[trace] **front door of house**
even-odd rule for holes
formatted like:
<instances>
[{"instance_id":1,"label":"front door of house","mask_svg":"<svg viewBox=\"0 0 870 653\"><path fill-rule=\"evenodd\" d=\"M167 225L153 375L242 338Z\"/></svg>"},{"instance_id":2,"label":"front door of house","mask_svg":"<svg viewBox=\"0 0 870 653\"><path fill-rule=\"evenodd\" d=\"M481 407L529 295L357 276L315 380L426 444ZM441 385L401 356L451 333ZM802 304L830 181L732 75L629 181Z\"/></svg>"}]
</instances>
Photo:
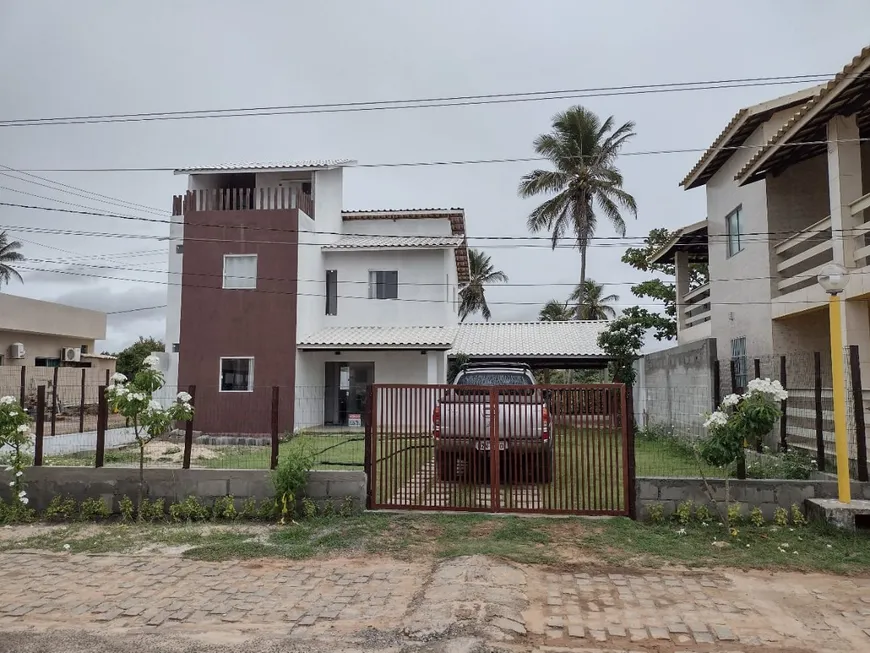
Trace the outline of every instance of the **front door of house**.
<instances>
[{"instance_id":1,"label":"front door of house","mask_svg":"<svg viewBox=\"0 0 870 653\"><path fill-rule=\"evenodd\" d=\"M325 382L324 423L339 426L361 427L366 405L366 399L368 387L374 380L374 362L334 362L330 361L325 363Z\"/></svg>"},{"instance_id":2,"label":"front door of house","mask_svg":"<svg viewBox=\"0 0 870 653\"><path fill-rule=\"evenodd\" d=\"M368 387L374 380L374 362L365 362L361 363L348 363L348 419L347 426L363 427L362 419L365 412Z\"/></svg>"}]
</instances>

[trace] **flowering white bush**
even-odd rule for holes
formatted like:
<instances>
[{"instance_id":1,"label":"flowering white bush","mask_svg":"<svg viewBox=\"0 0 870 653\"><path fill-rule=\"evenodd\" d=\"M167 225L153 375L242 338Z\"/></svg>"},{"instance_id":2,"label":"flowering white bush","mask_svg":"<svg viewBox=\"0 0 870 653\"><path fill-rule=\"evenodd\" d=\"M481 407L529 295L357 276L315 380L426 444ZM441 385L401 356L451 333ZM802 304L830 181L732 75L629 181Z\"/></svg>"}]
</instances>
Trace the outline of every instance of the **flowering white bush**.
<instances>
[{"instance_id":1,"label":"flowering white bush","mask_svg":"<svg viewBox=\"0 0 870 653\"><path fill-rule=\"evenodd\" d=\"M117 374L112 378L115 382L106 389L107 398L111 409L127 418L133 426L135 439L139 448L140 458L139 463L140 477L139 498L138 505L141 505L144 491L144 469L145 447L150 441L166 432L173 421L185 421L191 419L194 413L188 393L180 393L176 399L167 409L152 397L164 384L164 377L158 368L159 358L153 354L144 359L142 368L129 383L123 374Z\"/></svg>"},{"instance_id":2,"label":"flowering white bush","mask_svg":"<svg viewBox=\"0 0 870 653\"><path fill-rule=\"evenodd\" d=\"M11 450L10 464L6 465L6 471L14 473L10 485L15 502L23 506L29 503L24 485L23 471L25 463L25 453L31 448L30 431L30 418L19 404L17 399L11 396L0 397L0 448L7 447Z\"/></svg>"},{"instance_id":3,"label":"flowering white bush","mask_svg":"<svg viewBox=\"0 0 870 653\"><path fill-rule=\"evenodd\" d=\"M701 444L701 454L708 463L717 466L724 466L734 462L743 456L744 441L748 441L753 444L758 444L771 429L776 420L781 416L780 402L788 398L788 393L778 380L756 378L749 381L744 395L729 394L722 401L718 409L706 417L704 424L710 434Z\"/></svg>"}]
</instances>

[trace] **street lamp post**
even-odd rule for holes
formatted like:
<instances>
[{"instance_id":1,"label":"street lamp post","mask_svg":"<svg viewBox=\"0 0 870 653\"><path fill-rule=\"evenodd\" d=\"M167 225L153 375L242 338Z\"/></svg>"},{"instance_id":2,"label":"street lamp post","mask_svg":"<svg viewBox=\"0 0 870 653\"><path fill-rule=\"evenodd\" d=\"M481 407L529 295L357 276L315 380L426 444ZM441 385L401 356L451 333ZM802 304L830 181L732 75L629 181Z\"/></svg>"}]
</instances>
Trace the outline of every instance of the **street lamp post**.
<instances>
[{"instance_id":1,"label":"street lamp post","mask_svg":"<svg viewBox=\"0 0 870 653\"><path fill-rule=\"evenodd\" d=\"M848 284L848 270L839 264L831 263L821 268L818 275L818 282L829 295L830 347L831 345L835 448L837 463L838 493L840 502L847 503L851 502L846 424L845 381L840 296Z\"/></svg>"}]
</instances>

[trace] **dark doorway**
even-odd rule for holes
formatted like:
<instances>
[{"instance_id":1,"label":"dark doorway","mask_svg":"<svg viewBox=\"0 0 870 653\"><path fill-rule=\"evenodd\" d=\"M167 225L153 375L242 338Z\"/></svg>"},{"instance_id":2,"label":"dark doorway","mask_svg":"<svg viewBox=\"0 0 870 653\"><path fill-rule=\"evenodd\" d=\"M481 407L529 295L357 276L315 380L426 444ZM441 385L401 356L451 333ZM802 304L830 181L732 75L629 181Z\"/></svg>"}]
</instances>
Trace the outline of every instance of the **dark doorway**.
<instances>
[{"instance_id":1,"label":"dark doorway","mask_svg":"<svg viewBox=\"0 0 870 653\"><path fill-rule=\"evenodd\" d=\"M325 386L324 421L326 425L358 427L362 427L362 417L365 411L368 386L374 381L374 362L335 362L331 361L325 363Z\"/></svg>"}]
</instances>

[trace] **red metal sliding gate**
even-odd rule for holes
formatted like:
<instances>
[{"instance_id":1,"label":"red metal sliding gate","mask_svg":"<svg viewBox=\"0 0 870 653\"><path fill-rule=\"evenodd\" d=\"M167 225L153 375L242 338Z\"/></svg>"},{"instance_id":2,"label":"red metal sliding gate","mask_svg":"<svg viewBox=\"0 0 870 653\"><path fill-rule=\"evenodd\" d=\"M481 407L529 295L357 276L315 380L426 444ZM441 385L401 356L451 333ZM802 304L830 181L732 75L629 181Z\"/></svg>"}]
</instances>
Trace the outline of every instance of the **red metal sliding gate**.
<instances>
[{"instance_id":1,"label":"red metal sliding gate","mask_svg":"<svg viewBox=\"0 0 870 653\"><path fill-rule=\"evenodd\" d=\"M368 508L603 515L630 515L633 511L633 434L626 387L620 384L479 387L438 385L375 385L371 387L366 416L367 438Z\"/></svg>"}]
</instances>

